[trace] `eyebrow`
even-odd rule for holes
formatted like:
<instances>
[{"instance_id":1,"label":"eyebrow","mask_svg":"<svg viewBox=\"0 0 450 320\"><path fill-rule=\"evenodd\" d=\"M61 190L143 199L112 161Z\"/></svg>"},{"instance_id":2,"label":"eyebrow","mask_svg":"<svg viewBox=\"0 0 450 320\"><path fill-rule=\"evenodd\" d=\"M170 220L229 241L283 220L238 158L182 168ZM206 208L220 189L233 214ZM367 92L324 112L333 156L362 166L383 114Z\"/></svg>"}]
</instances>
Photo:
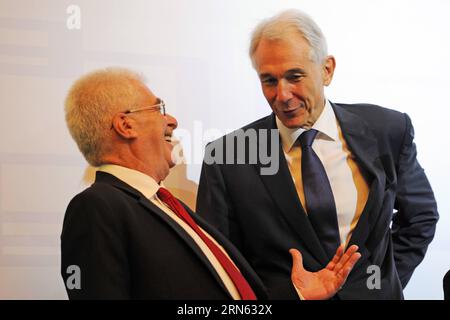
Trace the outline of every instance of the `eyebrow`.
<instances>
[{"instance_id":1,"label":"eyebrow","mask_svg":"<svg viewBox=\"0 0 450 320\"><path fill-rule=\"evenodd\" d=\"M260 79L261 78L272 77L272 74L268 73L261 73L263 74L259 74Z\"/></svg>"},{"instance_id":2,"label":"eyebrow","mask_svg":"<svg viewBox=\"0 0 450 320\"><path fill-rule=\"evenodd\" d=\"M292 68L294 69L290 69L284 73L284 75L296 73L306 74L307 73L304 69L300 68Z\"/></svg>"},{"instance_id":3,"label":"eyebrow","mask_svg":"<svg viewBox=\"0 0 450 320\"><path fill-rule=\"evenodd\" d=\"M298 73L303 74L303 75L308 73L303 69L301 68L294 68L286 71L283 75L283 77L287 75ZM261 79L273 77L274 76L270 73L263 73L259 75L260 80Z\"/></svg>"}]
</instances>

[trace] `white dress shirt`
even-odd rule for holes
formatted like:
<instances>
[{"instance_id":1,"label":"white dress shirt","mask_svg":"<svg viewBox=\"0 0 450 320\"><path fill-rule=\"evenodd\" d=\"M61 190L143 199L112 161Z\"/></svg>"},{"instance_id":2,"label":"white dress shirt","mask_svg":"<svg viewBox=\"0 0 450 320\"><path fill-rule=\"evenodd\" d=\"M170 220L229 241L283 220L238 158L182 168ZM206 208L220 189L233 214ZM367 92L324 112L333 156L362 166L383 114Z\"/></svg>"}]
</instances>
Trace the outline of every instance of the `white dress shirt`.
<instances>
[{"instance_id":1,"label":"white dress shirt","mask_svg":"<svg viewBox=\"0 0 450 320\"><path fill-rule=\"evenodd\" d=\"M369 189L367 184L350 151L343 137L340 127L330 103L326 100L325 106L322 112L312 128L317 130L318 134L313 142L312 147L315 152L321 161L323 165L329 180L336 205L337 217L341 242L347 245L364 207L367 201ZM284 126L280 120L276 117L276 123L280 133L283 149L294 184L303 207L305 209L305 199L302 180L301 169L301 149L299 141L296 140L305 130L301 128L291 129Z\"/></svg>"},{"instance_id":2,"label":"white dress shirt","mask_svg":"<svg viewBox=\"0 0 450 320\"><path fill-rule=\"evenodd\" d=\"M153 178L141 172L117 165L108 164L100 166L99 171L109 173L132 187L140 192L155 205L159 208L184 229L195 242L210 262L224 284L226 288L235 301L241 299L239 292L228 274L209 248L193 229L185 222L180 218L163 202L158 198L157 193L158 189L164 186L158 184ZM209 238L219 247L230 260L232 260L222 246L217 243L215 239L199 226L199 227L205 234Z\"/></svg>"}]
</instances>

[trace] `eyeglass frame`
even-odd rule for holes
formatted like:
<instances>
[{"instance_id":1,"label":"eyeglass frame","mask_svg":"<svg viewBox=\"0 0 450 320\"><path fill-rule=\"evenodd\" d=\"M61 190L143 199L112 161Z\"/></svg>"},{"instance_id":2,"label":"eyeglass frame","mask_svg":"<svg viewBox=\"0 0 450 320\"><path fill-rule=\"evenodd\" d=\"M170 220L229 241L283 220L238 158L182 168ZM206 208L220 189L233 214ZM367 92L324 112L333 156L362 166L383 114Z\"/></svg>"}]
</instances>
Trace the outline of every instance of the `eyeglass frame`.
<instances>
[{"instance_id":1,"label":"eyeglass frame","mask_svg":"<svg viewBox=\"0 0 450 320\"><path fill-rule=\"evenodd\" d=\"M164 116L166 116L166 113L165 104L163 100L158 98L159 103L158 103L154 105L137 108L131 109L129 109L125 111L123 111L124 114L128 114L135 113L141 111L151 110L154 109L160 111L160 113ZM113 124L111 124L111 129L113 129Z\"/></svg>"},{"instance_id":2,"label":"eyeglass frame","mask_svg":"<svg viewBox=\"0 0 450 320\"><path fill-rule=\"evenodd\" d=\"M140 108L130 109L123 112L126 114L128 114L143 111L150 110L154 109L160 111L163 116L166 116L166 112L165 105L164 101L162 99L158 99L159 101L160 102L154 105L141 107Z\"/></svg>"}]
</instances>

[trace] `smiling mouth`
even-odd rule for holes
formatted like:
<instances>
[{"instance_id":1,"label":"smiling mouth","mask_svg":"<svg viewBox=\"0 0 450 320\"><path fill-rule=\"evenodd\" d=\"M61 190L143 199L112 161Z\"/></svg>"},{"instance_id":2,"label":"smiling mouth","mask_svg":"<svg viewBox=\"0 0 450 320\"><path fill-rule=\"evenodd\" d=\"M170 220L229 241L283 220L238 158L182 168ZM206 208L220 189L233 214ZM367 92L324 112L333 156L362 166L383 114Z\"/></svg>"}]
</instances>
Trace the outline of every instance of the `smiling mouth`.
<instances>
[{"instance_id":1,"label":"smiling mouth","mask_svg":"<svg viewBox=\"0 0 450 320\"><path fill-rule=\"evenodd\" d=\"M304 109L305 109L305 105L302 101L294 99L292 99L286 103L280 104L278 107L279 111L280 111L286 114L291 114L299 110Z\"/></svg>"},{"instance_id":2,"label":"smiling mouth","mask_svg":"<svg viewBox=\"0 0 450 320\"><path fill-rule=\"evenodd\" d=\"M165 135L165 141L169 143L172 143L172 136L170 135Z\"/></svg>"},{"instance_id":3,"label":"smiling mouth","mask_svg":"<svg viewBox=\"0 0 450 320\"><path fill-rule=\"evenodd\" d=\"M302 110L306 110L305 109L303 105L299 105L299 106L294 107L296 108L291 108L283 110L283 108L281 111L286 114L292 114Z\"/></svg>"}]
</instances>

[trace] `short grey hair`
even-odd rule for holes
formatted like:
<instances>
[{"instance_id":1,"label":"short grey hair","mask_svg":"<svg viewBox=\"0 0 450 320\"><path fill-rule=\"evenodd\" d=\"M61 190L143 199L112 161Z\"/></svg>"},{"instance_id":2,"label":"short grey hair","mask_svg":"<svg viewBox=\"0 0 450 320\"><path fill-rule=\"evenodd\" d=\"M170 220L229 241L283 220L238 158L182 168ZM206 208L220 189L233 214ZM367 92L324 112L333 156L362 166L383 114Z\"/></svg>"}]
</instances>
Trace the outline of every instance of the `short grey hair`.
<instances>
[{"instance_id":1,"label":"short grey hair","mask_svg":"<svg viewBox=\"0 0 450 320\"><path fill-rule=\"evenodd\" d=\"M327 42L320 28L309 15L299 10L291 9L282 12L274 16L264 20L258 24L252 33L249 51L249 53L253 66L256 67L254 59L254 54L262 38L271 40L280 39L284 39L294 32L299 32L309 44L311 48L311 52L310 53L312 61L319 63L323 63L327 55Z\"/></svg>"},{"instance_id":2,"label":"short grey hair","mask_svg":"<svg viewBox=\"0 0 450 320\"><path fill-rule=\"evenodd\" d=\"M65 101L65 116L67 125L70 133L77 144L81 152L89 164L93 166L99 166L103 164L102 157L113 150L111 140L112 135L111 126L114 115L135 106L142 98L143 93L142 90L138 90L139 83L143 84L144 80L142 76L132 71L122 68L107 68L92 72L83 76L74 83L69 91Z\"/></svg>"}]
</instances>

